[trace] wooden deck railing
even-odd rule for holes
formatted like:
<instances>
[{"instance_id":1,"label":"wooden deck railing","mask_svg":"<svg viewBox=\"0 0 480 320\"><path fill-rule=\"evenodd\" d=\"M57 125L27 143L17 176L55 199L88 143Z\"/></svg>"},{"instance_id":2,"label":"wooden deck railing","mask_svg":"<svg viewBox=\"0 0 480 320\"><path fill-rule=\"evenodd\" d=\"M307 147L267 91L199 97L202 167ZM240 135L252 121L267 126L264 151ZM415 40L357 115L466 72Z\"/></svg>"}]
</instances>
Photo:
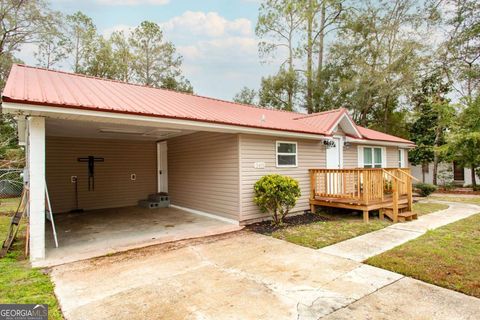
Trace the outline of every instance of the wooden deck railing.
<instances>
[{"instance_id":1,"label":"wooden deck railing","mask_svg":"<svg viewBox=\"0 0 480 320\"><path fill-rule=\"evenodd\" d=\"M350 200L366 205L379 202L384 202L387 198L392 200L393 204L393 211L398 215L398 206L400 197L406 197L408 200L408 209L411 210L412 200L412 177L409 168L357 168L355 169L310 169L311 192L309 197L313 200L318 199L328 199L334 202L336 197L340 201Z\"/></svg>"}]
</instances>

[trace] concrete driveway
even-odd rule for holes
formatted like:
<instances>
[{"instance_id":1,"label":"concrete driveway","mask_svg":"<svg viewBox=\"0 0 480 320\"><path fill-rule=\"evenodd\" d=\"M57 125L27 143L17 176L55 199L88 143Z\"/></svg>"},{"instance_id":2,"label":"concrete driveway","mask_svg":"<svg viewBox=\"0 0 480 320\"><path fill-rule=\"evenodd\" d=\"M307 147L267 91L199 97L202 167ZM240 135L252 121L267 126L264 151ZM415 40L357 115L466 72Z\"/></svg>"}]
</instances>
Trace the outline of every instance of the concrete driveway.
<instances>
[{"instance_id":1,"label":"concrete driveway","mask_svg":"<svg viewBox=\"0 0 480 320\"><path fill-rule=\"evenodd\" d=\"M324 317L331 319L475 319L480 309L480 300L459 293L433 286L387 271L268 237L242 231L220 236L160 245L106 257L67 264L53 268L51 274L62 309L67 319L317 319Z\"/></svg>"}]
</instances>

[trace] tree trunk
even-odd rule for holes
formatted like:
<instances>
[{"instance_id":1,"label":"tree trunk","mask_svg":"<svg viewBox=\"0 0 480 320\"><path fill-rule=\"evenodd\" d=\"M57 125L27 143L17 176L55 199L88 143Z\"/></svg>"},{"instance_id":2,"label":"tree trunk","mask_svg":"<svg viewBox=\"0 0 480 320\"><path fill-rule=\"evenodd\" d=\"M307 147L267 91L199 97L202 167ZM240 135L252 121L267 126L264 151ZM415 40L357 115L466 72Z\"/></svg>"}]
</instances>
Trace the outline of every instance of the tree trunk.
<instances>
[{"instance_id":1,"label":"tree trunk","mask_svg":"<svg viewBox=\"0 0 480 320\"><path fill-rule=\"evenodd\" d=\"M472 165L471 168L471 173L472 187L475 188L477 184L476 183L475 166L476 165Z\"/></svg>"},{"instance_id":2,"label":"tree trunk","mask_svg":"<svg viewBox=\"0 0 480 320\"><path fill-rule=\"evenodd\" d=\"M429 167L428 166L429 164L422 163L422 183L425 183L426 177L425 178L426 172L427 170L425 169Z\"/></svg>"},{"instance_id":3,"label":"tree trunk","mask_svg":"<svg viewBox=\"0 0 480 320\"><path fill-rule=\"evenodd\" d=\"M388 94L385 98L384 107L384 132L388 132L388 126L389 128L388 119L389 111L388 106L389 100L389 96Z\"/></svg>"},{"instance_id":4,"label":"tree trunk","mask_svg":"<svg viewBox=\"0 0 480 320\"><path fill-rule=\"evenodd\" d=\"M313 41L312 37L313 19L313 0L309 0L307 15L307 70L306 74L307 86L307 94L306 98L307 106L307 113L313 113L313 78L312 66L313 54Z\"/></svg>"},{"instance_id":5,"label":"tree trunk","mask_svg":"<svg viewBox=\"0 0 480 320\"><path fill-rule=\"evenodd\" d=\"M438 157L437 152L434 152L434 161L433 165L432 180L434 181L432 181L434 185L437 185L437 180L438 162Z\"/></svg>"},{"instance_id":6,"label":"tree trunk","mask_svg":"<svg viewBox=\"0 0 480 320\"><path fill-rule=\"evenodd\" d=\"M439 160L438 153L435 149L434 151L434 163L432 175L433 179L432 178L434 186L435 185L437 185L437 178L438 164ZM439 147L441 138L441 134L443 130L443 128L439 126L438 126L435 131L435 135L434 148Z\"/></svg>"},{"instance_id":7,"label":"tree trunk","mask_svg":"<svg viewBox=\"0 0 480 320\"><path fill-rule=\"evenodd\" d=\"M325 18L326 10L325 1L322 1L322 7L320 15L320 27L319 25L320 31L318 45L319 52L318 55L318 59L317 80L317 85L321 84L323 67L324 49L324 42L325 34L324 30L325 26Z\"/></svg>"}]
</instances>

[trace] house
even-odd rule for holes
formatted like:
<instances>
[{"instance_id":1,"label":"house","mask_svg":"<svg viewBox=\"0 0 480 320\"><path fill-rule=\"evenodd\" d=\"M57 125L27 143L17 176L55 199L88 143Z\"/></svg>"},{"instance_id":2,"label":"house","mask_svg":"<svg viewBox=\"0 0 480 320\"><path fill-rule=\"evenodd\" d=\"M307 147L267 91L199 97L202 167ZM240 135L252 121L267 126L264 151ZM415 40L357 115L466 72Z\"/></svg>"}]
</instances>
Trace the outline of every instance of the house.
<instances>
[{"instance_id":1,"label":"house","mask_svg":"<svg viewBox=\"0 0 480 320\"><path fill-rule=\"evenodd\" d=\"M44 259L46 246L45 197L46 186L55 215L81 208L86 211L95 210L97 216L110 208L133 208L139 201L156 192L168 192L172 208L238 225L244 225L265 217L252 202L254 183L264 174L275 173L291 176L299 181L302 195L293 211L309 210L313 198L311 194L312 179L308 169L323 168L336 172L350 168L368 168L372 172L377 168L407 168L407 150L413 147L413 142L356 125L345 108L308 115L300 113L265 109L216 99L57 71L48 70L21 65L13 65L3 93L2 112L17 115L20 141L26 146L27 160L27 177L30 193L29 211L30 217L30 256L32 260ZM340 196L339 185L355 198L355 190L347 191L354 170L348 170L342 182L324 183L332 197ZM365 184L374 177L356 175L358 192L367 192ZM113 227L116 216L112 214L105 223ZM66 241L73 236L69 229L62 235ZM372 187L365 199L369 200L376 191ZM81 219L82 214L69 216L69 220ZM136 222L133 218L128 224L133 227ZM336 181L335 175L324 176Z\"/></svg>"},{"instance_id":2,"label":"house","mask_svg":"<svg viewBox=\"0 0 480 320\"><path fill-rule=\"evenodd\" d=\"M442 162L438 164L437 175L437 184L441 185L446 184L451 184L463 187L472 185L472 172L471 168L465 168L461 166L454 162ZM433 175L434 167L433 163L428 163L430 164L424 166L420 165L411 166L412 175L416 177L420 181L426 183L433 184Z\"/></svg>"}]
</instances>

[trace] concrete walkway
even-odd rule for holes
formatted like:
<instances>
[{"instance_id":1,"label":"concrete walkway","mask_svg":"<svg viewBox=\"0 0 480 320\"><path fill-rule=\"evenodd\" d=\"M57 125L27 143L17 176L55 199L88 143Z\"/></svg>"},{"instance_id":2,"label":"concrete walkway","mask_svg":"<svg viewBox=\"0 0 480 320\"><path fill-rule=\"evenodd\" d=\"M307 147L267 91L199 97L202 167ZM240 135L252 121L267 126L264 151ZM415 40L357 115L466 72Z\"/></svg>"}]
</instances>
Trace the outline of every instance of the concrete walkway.
<instances>
[{"instance_id":1,"label":"concrete walkway","mask_svg":"<svg viewBox=\"0 0 480 320\"><path fill-rule=\"evenodd\" d=\"M480 212L480 206L457 202L436 201L430 200L428 202L435 202L448 204L449 208L419 217L419 219L411 222L403 223L398 223L377 231L373 232L319 249L318 251L360 262L393 248L422 235L428 231L454 222L463 219Z\"/></svg>"}]
</instances>

